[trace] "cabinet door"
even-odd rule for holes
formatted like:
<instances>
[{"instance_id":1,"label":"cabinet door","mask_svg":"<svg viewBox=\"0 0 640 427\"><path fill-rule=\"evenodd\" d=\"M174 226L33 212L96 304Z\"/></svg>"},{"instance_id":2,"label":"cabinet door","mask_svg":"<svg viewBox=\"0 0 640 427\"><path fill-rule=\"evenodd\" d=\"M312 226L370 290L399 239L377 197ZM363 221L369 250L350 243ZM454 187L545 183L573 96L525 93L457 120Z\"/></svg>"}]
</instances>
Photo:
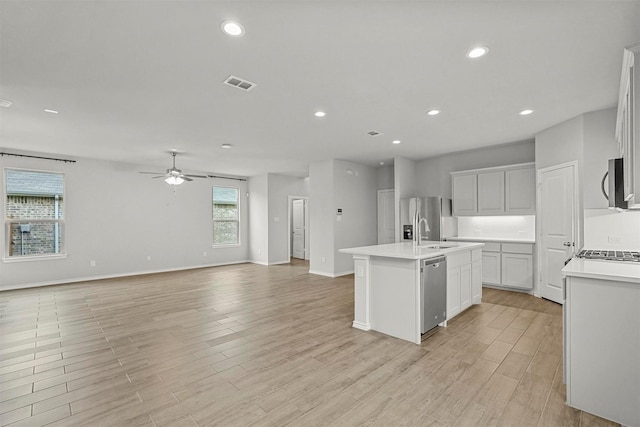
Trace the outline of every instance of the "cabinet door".
<instances>
[{"instance_id":1,"label":"cabinet door","mask_svg":"<svg viewBox=\"0 0 640 427\"><path fill-rule=\"evenodd\" d=\"M456 315L461 312L460 303L460 288L461 270L459 266L455 268L450 268L447 272L447 314L446 312L447 319L450 319Z\"/></svg>"},{"instance_id":2,"label":"cabinet door","mask_svg":"<svg viewBox=\"0 0 640 427\"><path fill-rule=\"evenodd\" d=\"M501 283L501 254L496 252L497 253L487 252L482 252L482 282L487 284L500 285Z\"/></svg>"},{"instance_id":3,"label":"cabinet door","mask_svg":"<svg viewBox=\"0 0 640 427\"><path fill-rule=\"evenodd\" d=\"M506 203L505 210L507 214L535 214L535 170L532 166L522 169L509 170L505 172Z\"/></svg>"},{"instance_id":4,"label":"cabinet door","mask_svg":"<svg viewBox=\"0 0 640 427\"><path fill-rule=\"evenodd\" d=\"M497 171L495 172L491 172L479 173L477 177L478 195L478 214L485 215L503 214L505 207L505 195L504 191L505 175L504 171Z\"/></svg>"},{"instance_id":5,"label":"cabinet door","mask_svg":"<svg viewBox=\"0 0 640 427\"><path fill-rule=\"evenodd\" d=\"M453 215L457 216L472 215L477 214L477 174L467 174L465 175L453 175L452 178Z\"/></svg>"},{"instance_id":6,"label":"cabinet door","mask_svg":"<svg viewBox=\"0 0 640 427\"><path fill-rule=\"evenodd\" d=\"M502 256L502 283L503 285L517 288L531 290L533 287L533 262L532 255L521 254L503 253Z\"/></svg>"},{"instance_id":7,"label":"cabinet door","mask_svg":"<svg viewBox=\"0 0 640 427\"><path fill-rule=\"evenodd\" d=\"M471 268L471 281L472 303L475 304L480 304L482 297L482 260L478 260L473 262Z\"/></svg>"},{"instance_id":8,"label":"cabinet door","mask_svg":"<svg viewBox=\"0 0 640 427\"><path fill-rule=\"evenodd\" d=\"M460 310L462 311L471 306L472 302L472 267L470 263L460 267Z\"/></svg>"}]
</instances>

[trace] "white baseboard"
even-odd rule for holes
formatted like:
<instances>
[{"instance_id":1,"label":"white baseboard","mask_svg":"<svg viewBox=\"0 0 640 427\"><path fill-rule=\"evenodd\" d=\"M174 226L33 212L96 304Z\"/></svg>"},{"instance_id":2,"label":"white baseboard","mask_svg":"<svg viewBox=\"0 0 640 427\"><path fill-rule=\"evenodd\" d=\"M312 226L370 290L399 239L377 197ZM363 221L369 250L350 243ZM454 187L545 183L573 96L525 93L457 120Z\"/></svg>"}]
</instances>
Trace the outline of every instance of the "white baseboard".
<instances>
[{"instance_id":1,"label":"white baseboard","mask_svg":"<svg viewBox=\"0 0 640 427\"><path fill-rule=\"evenodd\" d=\"M288 264L290 263L290 259L286 259L288 260L274 261L276 262L271 262L267 265L275 265Z\"/></svg>"},{"instance_id":2,"label":"white baseboard","mask_svg":"<svg viewBox=\"0 0 640 427\"><path fill-rule=\"evenodd\" d=\"M20 285L12 285L0 288L0 292L7 290L12 290L32 288L57 285L99 280L125 277L179 271L221 266L248 263L251 261L246 260L237 261L220 263L208 264L195 266L181 267L166 269L141 271L106 275L89 276L85 277L64 279L51 281L32 283Z\"/></svg>"},{"instance_id":3,"label":"white baseboard","mask_svg":"<svg viewBox=\"0 0 640 427\"><path fill-rule=\"evenodd\" d=\"M343 276L355 273L354 272L353 270L348 271L344 272L334 273L323 272L314 270L309 270L309 273L323 276L332 278L336 278L342 276Z\"/></svg>"},{"instance_id":4,"label":"white baseboard","mask_svg":"<svg viewBox=\"0 0 640 427\"><path fill-rule=\"evenodd\" d=\"M354 328L359 329L364 331L368 331L371 330L370 324L360 323L362 322L353 321L352 326Z\"/></svg>"}]
</instances>

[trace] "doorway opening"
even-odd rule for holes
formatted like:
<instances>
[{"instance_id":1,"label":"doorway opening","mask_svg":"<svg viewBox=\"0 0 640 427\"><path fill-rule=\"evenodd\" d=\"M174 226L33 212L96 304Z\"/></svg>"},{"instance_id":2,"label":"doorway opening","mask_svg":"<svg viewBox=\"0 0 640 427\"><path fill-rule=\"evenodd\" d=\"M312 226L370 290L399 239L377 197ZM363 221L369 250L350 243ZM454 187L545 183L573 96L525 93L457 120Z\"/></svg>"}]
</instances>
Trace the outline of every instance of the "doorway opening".
<instances>
[{"instance_id":1,"label":"doorway opening","mask_svg":"<svg viewBox=\"0 0 640 427\"><path fill-rule=\"evenodd\" d=\"M309 204L308 197L302 196L290 196L288 198L288 235L287 237L289 260L309 260Z\"/></svg>"}]
</instances>

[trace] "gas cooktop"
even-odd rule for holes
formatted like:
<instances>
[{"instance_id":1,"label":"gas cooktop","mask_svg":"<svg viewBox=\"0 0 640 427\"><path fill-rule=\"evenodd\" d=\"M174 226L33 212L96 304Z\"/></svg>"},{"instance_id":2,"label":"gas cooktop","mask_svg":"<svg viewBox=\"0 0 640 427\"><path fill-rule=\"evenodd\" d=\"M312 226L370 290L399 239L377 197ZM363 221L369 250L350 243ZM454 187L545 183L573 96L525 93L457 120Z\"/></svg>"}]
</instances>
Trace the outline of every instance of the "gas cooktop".
<instances>
[{"instance_id":1,"label":"gas cooktop","mask_svg":"<svg viewBox=\"0 0 640 427\"><path fill-rule=\"evenodd\" d=\"M634 251L626 251L604 250L581 250L576 256L579 258L589 259L604 260L615 261L636 262L640 262L640 252Z\"/></svg>"}]
</instances>

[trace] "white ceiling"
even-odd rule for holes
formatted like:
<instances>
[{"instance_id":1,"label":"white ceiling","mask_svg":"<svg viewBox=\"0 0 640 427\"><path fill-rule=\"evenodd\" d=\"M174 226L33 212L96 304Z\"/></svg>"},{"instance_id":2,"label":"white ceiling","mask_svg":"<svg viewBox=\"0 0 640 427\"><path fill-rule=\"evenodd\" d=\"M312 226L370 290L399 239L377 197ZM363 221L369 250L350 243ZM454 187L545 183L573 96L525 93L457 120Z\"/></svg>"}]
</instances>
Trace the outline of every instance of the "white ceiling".
<instances>
[{"instance_id":1,"label":"white ceiling","mask_svg":"<svg viewBox=\"0 0 640 427\"><path fill-rule=\"evenodd\" d=\"M86 157L168 167L170 148L185 151L177 165L186 170L249 176L269 172L306 176L309 162L338 158L376 166L397 156L418 159L472 148L532 139L537 132L582 113L616 106L623 47L640 40L640 1L331 1L309 0L285 1L0 1L0 98L13 101L11 108L0 108L0 147L71 156ZM245 25L246 36L232 39L220 30L220 23L231 18ZM231 74L258 84L248 93L221 83ZM490 47L489 55L476 60L466 59L465 52L477 43ZM439 116L429 117L424 112L434 107L443 110ZM517 113L526 107L536 111L525 118ZM327 112L321 120L312 114L319 108ZM378 137L367 136L370 129L384 133ZM56 116L42 111L46 108L60 111ZM228 151L219 147L224 143L234 146Z\"/></svg>"}]
</instances>

